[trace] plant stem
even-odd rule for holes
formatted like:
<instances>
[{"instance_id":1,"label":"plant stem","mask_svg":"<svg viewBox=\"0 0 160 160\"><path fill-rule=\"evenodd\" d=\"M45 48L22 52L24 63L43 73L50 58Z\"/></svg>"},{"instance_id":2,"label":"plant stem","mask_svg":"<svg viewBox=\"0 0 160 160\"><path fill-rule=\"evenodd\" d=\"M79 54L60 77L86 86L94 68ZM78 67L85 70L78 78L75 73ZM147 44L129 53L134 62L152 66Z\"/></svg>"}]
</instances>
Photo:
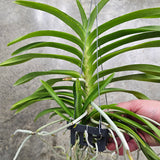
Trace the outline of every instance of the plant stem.
<instances>
[{"instance_id":1,"label":"plant stem","mask_svg":"<svg viewBox=\"0 0 160 160\"><path fill-rule=\"evenodd\" d=\"M157 121L155 121L152 119L142 115L140 115L139 114L137 115L149 121L158 126L160 126L160 122L159 124Z\"/></svg>"}]
</instances>

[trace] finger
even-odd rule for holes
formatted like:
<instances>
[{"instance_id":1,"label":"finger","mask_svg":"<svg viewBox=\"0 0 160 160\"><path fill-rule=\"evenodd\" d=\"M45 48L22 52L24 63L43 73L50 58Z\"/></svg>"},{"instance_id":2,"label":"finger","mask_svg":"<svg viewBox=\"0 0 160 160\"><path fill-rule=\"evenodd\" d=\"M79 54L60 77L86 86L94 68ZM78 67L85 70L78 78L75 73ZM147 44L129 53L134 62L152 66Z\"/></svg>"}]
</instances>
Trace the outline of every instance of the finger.
<instances>
[{"instance_id":1,"label":"finger","mask_svg":"<svg viewBox=\"0 0 160 160\"><path fill-rule=\"evenodd\" d=\"M128 142L128 145L131 152L132 152L138 149L138 146L134 139L130 139ZM116 148L115 143L111 143L107 145L107 149L111 150L109 151L114 151ZM124 154L123 151L123 147L122 145L119 149L119 155L123 155Z\"/></svg>"},{"instance_id":2,"label":"finger","mask_svg":"<svg viewBox=\"0 0 160 160\"><path fill-rule=\"evenodd\" d=\"M134 139L131 139L128 143L128 145L130 149L131 153L132 152L138 149L138 146Z\"/></svg>"},{"instance_id":3,"label":"finger","mask_svg":"<svg viewBox=\"0 0 160 160\"><path fill-rule=\"evenodd\" d=\"M128 141L132 138L126 133L123 134L126 140L127 141ZM110 137L108 142L110 143L114 143L114 139L111 137ZM120 141L120 139L114 131L115 138L116 136L116 141Z\"/></svg>"},{"instance_id":4,"label":"finger","mask_svg":"<svg viewBox=\"0 0 160 160\"><path fill-rule=\"evenodd\" d=\"M138 100L133 100L131 101L118 103L118 105L116 106L126 109L135 113L137 113L137 112L139 109L140 105L140 101Z\"/></svg>"},{"instance_id":5,"label":"finger","mask_svg":"<svg viewBox=\"0 0 160 160\"><path fill-rule=\"evenodd\" d=\"M111 138L110 137L109 142L107 145L107 148L112 151L116 149L116 145L114 140L115 139ZM122 143L119 137L116 137L116 142L119 147ZM124 135L127 142L130 141L131 137L127 134L125 133Z\"/></svg>"},{"instance_id":6,"label":"finger","mask_svg":"<svg viewBox=\"0 0 160 160\"><path fill-rule=\"evenodd\" d=\"M116 149L116 145L113 139L112 138L108 144L107 143L107 148L112 151ZM119 137L116 137L116 142L119 147L121 145L121 141Z\"/></svg>"},{"instance_id":7,"label":"finger","mask_svg":"<svg viewBox=\"0 0 160 160\"><path fill-rule=\"evenodd\" d=\"M134 139L131 139L128 143L128 144L130 151L131 152L136 151L138 149L138 145L136 143ZM119 150L119 155L124 155L123 145Z\"/></svg>"}]
</instances>

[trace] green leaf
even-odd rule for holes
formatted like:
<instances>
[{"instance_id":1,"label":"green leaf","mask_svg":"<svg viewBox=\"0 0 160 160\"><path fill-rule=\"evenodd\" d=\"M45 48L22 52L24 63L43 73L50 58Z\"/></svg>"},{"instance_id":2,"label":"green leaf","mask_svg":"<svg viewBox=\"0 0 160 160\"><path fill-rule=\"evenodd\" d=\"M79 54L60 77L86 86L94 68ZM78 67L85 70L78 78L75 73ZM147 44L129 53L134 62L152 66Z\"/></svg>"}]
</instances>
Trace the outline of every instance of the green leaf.
<instances>
[{"instance_id":1,"label":"green leaf","mask_svg":"<svg viewBox=\"0 0 160 160\"><path fill-rule=\"evenodd\" d=\"M98 65L100 65L107 61L108 60L116 56L126 52L129 51L140 49L144 48L159 47L160 45L160 40L156 40L154 41L146 42L141 44L130 46L132 47L126 47L128 48L121 49L117 51L112 52L100 58L98 62ZM94 69L97 64L95 61L93 68L94 66Z\"/></svg>"},{"instance_id":2,"label":"green leaf","mask_svg":"<svg viewBox=\"0 0 160 160\"><path fill-rule=\"evenodd\" d=\"M124 112L124 113L136 118L138 120L139 120L146 125L151 129L157 134L157 138L159 138L156 140L160 141L160 130L154 125L147 120L145 120L145 119L140 117L140 116L135 113L123 108L119 107L112 106L112 108L110 108L110 106L105 105L103 106L107 108L105 109L113 109ZM146 133L149 132L148 129ZM154 136L156 135L151 135L155 138Z\"/></svg>"},{"instance_id":3,"label":"green leaf","mask_svg":"<svg viewBox=\"0 0 160 160\"><path fill-rule=\"evenodd\" d=\"M53 54L37 53L27 53L29 54L25 54L13 57L1 63L0 62L0 66L8 66L20 64L36 58L51 58L64 60L74 64L77 66L81 67L81 61L76 58L71 57L69 56L61 55Z\"/></svg>"},{"instance_id":4,"label":"green leaf","mask_svg":"<svg viewBox=\"0 0 160 160\"><path fill-rule=\"evenodd\" d=\"M137 42L138 44L138 41L146 39L148 40L150 38L155 38L160 37L160 32L155 32L156 31L152 32L149 32L138 34L122 39L116 41L110 44L105 46L98 50L98 57L100 57L106 53L118 47L123 47L121 46L128 44L128 43ZM97 52L96 51L93 55L92 57L91 55L91 63L97 59ZM96 68L94 67L93 71L95 71Z\"/></svg>"},{"instance_id":5,"label":"green leaf","mask_svg":"<svg viewBox=\"0 0 160 160\"><path fill-rule=\"evenodd\" d=\"M57 107L53 108L46 109L37 114L34 120L34 121L38 121L36 120L47 114L55 112L55 110L58 110L63 113L65 111L61 108Z\"/></svg>"},{"instance_id":6,"label":"green leaf","mask_svg":"<svg viewBox=\"0 0 160 160\"><path fill-rule=\"evenodd\" d=\"M98 88L98 84L97 86L94 90L93 88L93 91L90 93L85 101L83 108L83 112L84 112L90 103L99 95L98 90L100 92L112 81L114 74L111 74L107 79L103 81L104 82L99 85L99 90Z\"/></svg>"},{"instance_id":7,"label":"green leaf","mask_svg":"<svg viewBox=\"0 0 160 160\"><path fill-rule=\"evenodd\" d=\"M69 70L49 70L51 71L46 71L32 72L28 74L25 75L18 80L16 81L14 85L19 85L27 82L39 76L56 74L63 75L67 75L78 78L80 77L79 73L75 71Z\"/></svg>"},{"instance_id":8,"label":"green leaf","mask_svg":"<svg viewBox=\"0 0 160 160\"><path fill-rule=\"evenodd\" d=\"M158 83L160 83L160 77L147 74L133 74L129 75L123 76L113 78L112 82L120 81L125 80L131 80L144 81Z\"/></svg>"},{"instance_id":9,"label":"green leaf","mask_svg":"<svg viewBox=\"0 0 160 160\"><path fill-rule=\"evenodd\" d=\"M25 98L24 98L17 102L13 105L12 106L11 110L18 110L17 113L22 110L29 106L30 105L36 102L46 100L53 100L53 98L49 95L48 90L47 92L45 88L45 91L40 90L35 92L31 95ZM59 96L60 99L65 103L69 105L74 107L73 103L73 99L66 97ZM64 95L64 94L70 97L73 97L73 94L69 93L68 94L66 93L59 92L55 94L60 95Z\"/></svg>"},{"instance_id":10,"label":"green leaf","mask_svg":"<svg viewBox=\"0 0 160 160\"><path fill-rule=\"evenodd\" d=\"M145 26L138 28L143 30L146 31L160 31L160 26L158 25L155 25L151 26Z\"/></svg>"},{"instance_id":11,"label":"green leaf","mask_svg":"<svg viewBox=\"0 0 160 160\"><path fill-rule=\"evenodd\" d=\"M99 38L98 41L98 47L112 40L113 40L124 37L125 36L129 36L129 35L141 33L146 32L146 33L152 31L160 31L160 26L146 26L138 28L127 29L119 30L115 32L113 32L104 36ZM97 47L97 41L95 41L90 47L88 51L88 53L89 55L95 51Z\"/></svg>"},{"instance_id":12,"label":"green leaf","mask_svg":"<svg viewBox=\"0 0 160 160\"><path fill-rule=\"evenodd\" d=\"M156 15L144 17L145 18L160 18L160 14L158 14Z\"/></svg>"},{"instance_id":13,"label":"green leaf","mask_svg":"<svg viewBox=\"0 0 160 160\"><path fill-rule=\"evenodd\" d=\"M133 135L134 138L144 147L146 147L146 145L144 141L142 139L136 132L126 125L117 121L114 121L115 124L120 128L121 128L126 131L132 135Z\"/></svg>"},{"instance_id":14,"label":"green leaf","mask_svg":"<svg viewBox=\"0 0 160 160\"><path fill-rule=\"evenodd\" d=\"M123 23L129 21L141 18L144 18L148 16L154 16L160 14L160 8L150 8L146 9L140 10L133 12L129 13L113 19L103 24L98 27L98 35L99 35L108 30L111 29L111 28ZM91 43L97 36L96 31L97 33L97 29L95 29L90 35L88 38L88 43Z\"/></svg>"},{"instance_id":15,"label":"green leaf","mask_svg":"<svg viewBox=\"0 0 160 160\"><path fill-rule=\"evenodd\" d=\"M64 104L62 100L58 97L54 91L51 86L50 86L45 82L41 80L42 83L46 89L53 98L64 110L69 116L73 117L73 115L66 105Z\"/></svg>"},{"instance_id":16,"label":"green leaf","mask_svg":"<svg viewBox=\"0 0 160 160\"><path fill-rule=\"evenodd\" d=\"M15 3L17 3L17 4L32 8L40 10L51 14L55 16L61 20L69 26L78 34L81 39L84 39L84 31L81 24L70 16L58 9L52 6L45 4L36 2L28 1L20 0L16 0Z\"/></svg>"},{"instance_id":17,"label":"green leaf","mask_svg":"<svg viewBox=\"0 0 160 160\"><path fill-rule=\"evenodd\" d=\"M23 110L24 109L32 104L33 104L37 102L45 100L49 100L53 98L50 97L46 97L48 98L44 98L36 99L28 101L21 105L17 105L17 106L11 108L11 110L16 110L16 114Z\"/></svg>"},{"instance_id":18,"label":"green leaf","mask_svg":"<svg viewBox=\"0 0 160 160\"><path fill-rule=\"evenodd\" d=\"M140 142L140 147L142 151L148 160L160 160L160 157L154 152L156 151L153 151L151 147L145 142L144 142L146 146L145 148L143 145L142 146Z\"/></svg>"},{"instance_id":19,"label":"green leaf","mask_svg":"<svg viewBox=\"0 0 160 160\"><path fill-rule=\"evenodd\" d=\"M160 76L160 66L153 65L147 64L134 64L132 65L127 65L118 67L105 70L99 72L99 78L101 78L109 74L123 71L138 71L153 75ZM97 76L96 74L92 77L91 82L92 83L93 83L97 80Z\"/></svg>"},{"instance_id":20,"label":"green leaf","mask_svg":"<svg viewBox=\"0 0 160 160\"><path fill-rule=\"evenodd\" d=\"M109 93L114 92L122 92L131 94L135 96L136 98L141 99L149 99L147 96L137 91L132 90L128 90L120 88L106 88L107 89L103 89L101 92L101 94Z\"/></svg>"},{"instance_id":21,"label":"green leaf","mask_svg":"<svg viewBox=\"0 0 160 160\"><path fill-rule=\"evenodd\" d=\"M58 95L62 95L66 97L66 96L69 97L73 98L73 96L74 98L73 93L65 91L59 91L55 93Z\"/></svg>"},{"instance_id":22,"label":"green leaf","mask_svg":"<svg viewBox=\"0 0 160 160\"><path fill-rule=\"evenodd\" d=\"M51 99L51 98L47 96L49 95L48 92L37 92L29 96L24 98L17 102L13 105L12 106L12 110L13 110L17 109L26 104L29 102L34 102L35 99L37 101L35 102L43 100L45 98Z\"/></svg>"},{"instance_id":23,"label":"green leaf","mask_svg":"<svg viewBox=\"0 0 160 160\"><path fill-rule=\"evenodd\" d=\"M41 31L36 31L23 36L18 38L14 40L9 43L8 42L8 46L9 46L16 43L21 41L24 40L35 37L44 36L58 37L64 39L68 40L76 44L83 50L83 44L81 40L75 36L71 34L59 31L49 30L39 30Z\"/></svg>"},{"instance_id":24,"label":"green leaf","mask_svg":"<svg viewBox=\"0 0 160 160\"><path fill-rule=\"evenodd\" d=\"M153 137L155 139L160 143L160 139L147 129L141 124L135 121L128 118L122 116L115 113L111 113L107 112L106 114L110 116L111 117L117 118L116 119L126 123L127 124L133 126L131 127L136 127L136 128L141 130ZM139 121L140 119L143 123L144 122L146 121L147 126L150 126L151 123L143 119L144 118L139 117ZM157 132L158 127L157 129L154 128L153 127L155 125L151 125L153 126L149 128L151 128L153 130L155 129ZM134 115L135 119L137 116L135 117L135 114L132 114L133 117ZM160 133L160 131L158 132ZM159 135L160 138L160 134Z\"/></svg>"},{"instance_id":25,"label":"green leaf","mask_svg":"<svg viewBox=\"0 0 160 160\"><path fill-rule=\"evenodd\" d=\"M53 89L56 90L68 90L73 91L73 86L67 86L62 85L58 86L54 86Z\"/></svg>"},{"instance_id":26,"label":"green leaf","mask_svg":"<svg viewBox=\"0 0 160 160\"><path fill-rule=\"evenodd\" d=\"M86 124L88 120L89 122L89 120L92 116L92 119L97 113L99 116L99 112L95 109L93 109L87 116L84 121ZM110 108L113 106L117 106L117 104L111 104L107 105L111 107ZM106 107L105 106L101 106L101 109L105 109Z\"/></svg>"},{"instance_id":27,"label":"green leaf","mask_svg":"<svg viewBox=\"0 0 160 160\"><path fill-rule=\"evenodd\" d=\"M49 84L51 86L58 82L64 81L63 80L63 78L53 78L55 79L50 79L46 81L48 85ZM34 93L46 90L44 86L42 84Z\"/></svg>"},{"instance_id":28,"label":"green leaf","mask_svg":"<svg viewBox=\"0 0 160 160\"><path fill-rule=\"evenodd\" d=\"M87 21L88 23L87 19L86 14L84 10L82 5L81 4L79 0L76 0L78 8L79 8L79 13L80 11L81 18L83 25L84 28L88 27L87 26Z\"/></svg>"},{"instance_id":29,"label":"green leaf","mask_svg":"<svg viewBox=\"0 0 160 160\"><path fill-rule=\"evenodd\" d=\"M31 43L22 47L18 49L12 53L12 56L23 52L31 49L42 47L49 47L58 48L69 52L72 53L78 57L80 58L78 59L82 59L82 53L77 49L69 45L64 44L60 43L52 42L33 42L35 43Z\"/></svg>"},{"instance_id":30,"label":"green leaf","mask_svg":"<svg viewBox=\"0 0 160 160\"><path fill-rule=\"evenodd\" d=\"M74 100L75 114L75 118L78 118L82 113L82 92L81 85L79 80L78 78L74 84L73 95L74 93Z\"/></svg>"},{"instance_id":31,"label":"green leaf","mask_svg":"<svg viewBox=\"0 0 160 160\"><path fill-rule=\"evenodd\" d=\"M109 0L101 0L98 4L98 6L95 6L95 7L91 13L89 19L88 20L89 22L88 31L91 31L92 27L97 16L97 12L98 14L103 8Z\"/></svg>"},{"instance_id":32,"label":"green leaf","mask_svg":"<svg viewBox=\"0 0 160 160\"><path fill-rule=\"evenodd\" d=\"M70 98L61 96L59 96L63 102L71 107L75 108L74 107L74 100ZM74 113L73 112L73 114L74 114Z\"/></svg>"},{"instance_id":33,"label":"green leaf","mask_svg":"<svg viewBox=\"0 0 160 160\"><path fill-rule=\"evenodd\" d=\"M69 121L71 119L67 117L63 114L61 114L63 113L57 110L55 110L55 113L64 119L64 120Z\"/></svg>"}]
</instances>

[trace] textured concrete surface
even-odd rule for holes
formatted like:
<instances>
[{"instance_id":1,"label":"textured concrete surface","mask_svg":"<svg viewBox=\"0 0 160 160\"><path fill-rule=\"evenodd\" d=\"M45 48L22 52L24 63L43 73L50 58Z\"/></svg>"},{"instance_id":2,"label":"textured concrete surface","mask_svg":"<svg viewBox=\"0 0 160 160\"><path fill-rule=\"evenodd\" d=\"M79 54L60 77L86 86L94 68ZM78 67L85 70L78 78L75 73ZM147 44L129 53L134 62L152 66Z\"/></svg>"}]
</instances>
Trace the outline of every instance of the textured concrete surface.
<instances>
[{"instance_id":1,"label":"textured concrete surface","mask_svg":"<svg viewBox=\"0 0 160 160\"><path fill-rule=\"evenodd\" d=\"M55 68L59 69L63 66L67 66L68 69L74 67L69 65L69 63L65 63L61 61L44 59L46 60L34 60L21 65L10 67L1 67L0 70L0 160L11 160L25 136L24 134L19 134L14 137L11 137L15 130L20 128L34 130L49 121L47 116L42 119L39 119L35 124L33 121L35 115L45 108L48 108L54 105L53 102L47 101L35 104L26 109L19 114L15 115L13 111L10 111L10 106L16 102L32 93L40 84L39 79L38 78L21 86L13 87L14 82L23 75L32 71L43 70L49 70ZM1 0L0 3L0 63L10 57L11 53L17 48L27 42L31 42L33 40L28 40L9 47L7 47L7 43L18 37L36 30L49 29L68 31L73 32L70 28L66 27L63 23L56 18L48 14L23 7L15 4L10 0ZM139 9L154 7L160 7L160 0L111 0L99 15L99 24L100 24L111 18ZM149 49L136 51L129 54L124 54L115 58L104 66L108 68L115 66L133 63L147 63L160 65L160 58L159 49ZM37 159L42 160L59 160L51 151L48 146L37 138L33 138L27 142L20 155L18 160L33 160ZM159 92L160 84L147 83L131 81L127 82L113 83L112 86L117 87L121 87L129 89L134 89L138 91L141 91L152 99L160 100L160 96ZM38 0L41 2L52 4L78 19L80 19L77 9L75 1L71 0ZM160 24L159 19L155 20L146 20L142 19L118 26L119 28L130 27L137 27L145 25ZM58 145L68 146L68 138L61 133L53 137L45 139L53 146ZM109 103L117 103L117 102L130 100L135 98L129 95L116 93L107 95ZM89 12L89 8L90 0L81 0L85 7L88 14ZM40 53L45 51L50 52L50 49L45 50L39 49ZM60 49L51 51L61 53ZM109 159L108 156L102 156L106 159Z\"/></svg>"}]
</instances>

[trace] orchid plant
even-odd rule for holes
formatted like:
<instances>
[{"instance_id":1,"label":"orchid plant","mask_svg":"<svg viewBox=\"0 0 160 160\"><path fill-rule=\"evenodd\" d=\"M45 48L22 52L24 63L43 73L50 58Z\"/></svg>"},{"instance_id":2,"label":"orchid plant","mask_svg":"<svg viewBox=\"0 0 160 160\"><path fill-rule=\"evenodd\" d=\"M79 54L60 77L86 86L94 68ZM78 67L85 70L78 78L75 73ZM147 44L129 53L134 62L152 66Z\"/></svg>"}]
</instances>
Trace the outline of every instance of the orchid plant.
<instances>
[{"instance_id":1,"label":"orchid plant","mask_svg":"<svg viewBox=\"0 0 160 160\"><path fill-rule=\"evenodd\" d=\"M30 105L39 101L50 100L56 101L59 107L47 108L35 116L35 120L49 113L51 119L54 115L57 115L63 119L57 121L41 127L35 132L25 130L24 132L30 134L24 142L33 135L37 134L41 136L46 135L50 135L70 126L78 123L91 126L99 126L99 119L101 119L101 124L110 130L111 136L114 138L113 130L120 137L124 150L124 155L127 154L129 159L133 159L123 133L126 133L133 137L148 160L156 160L160 159L156 153L152 149L137 133L138 128L153 137L156 141L160 142L160 130L156 127L157 123L150 119L147 119L127 110L118 107L114 104L97 104L93 101L106 93L115 92L123 92L134 95L137 99L150 99L142 93L132 90L128 90L121 88L109 88L108 84L119 81L130 80L154 82L159 83L160 81L160 66L148 64L133 64L121 66L113 68L100 70L99 68L109 60L121 54L126 53L129 51L160 46L160 26L156 25L150 26L142 26L138 28L134 28L118 29L112 32L106 32L110 29L123 23L142 18L160 18L160 8L149 8L132 12L107 21L99 26L93 27L99 13L109 0L100 0L91 11L90 15L87 17L81 2L77 0L76 1L81 18L81 22L78 21L71 16L56 8L50 5L42 3L22 0L16 0L15 3L27 7L43 11L57 17L73 30L74 34L61 31L51 30L42 30L30 33L14 40L7 45L9 46L24 40L35 37L49 36L64 39L66 43L61 43L53 41L36 41L23 46L12 53L13 57L1 63L0 66L10 66L20 64L36 58L41 58L60 59L71 63L79 67L80 72L73 70L68 70L65 68L60 70L53 68L53 70L32 72L25 75L16 81L14 85L20 85L32 80L37 77L48 75L57 75L61 78L53 78L46 81L41 80L42 84L33 94L19 101L12 106L11 110L15 110L18 113ZM46 47L57 48L72 53L63 55L50 53L33 53L32 50L41 47ZM69 123L65 126L49 133L48 132L41 131L47 126L60 121L68 121ZM139 71L138 74L133 73L123 76L113 76L118 72L124 72L126 71ZM141 121L143 125L140 124L123 115L129 115ZM15 157L16 158L22 146L21 145ZM66 81L71 81L72 83L66 85ZM62 82L59 86L57 82ZM20 132L23 130L19 130L15 132ZM112 112L108 111L112 108ZM97 149L93 148L94 152ZM95 154L92 158L96 157ZM67 43L68 41L72 43Z\"/></svg>"}]
</instances>

